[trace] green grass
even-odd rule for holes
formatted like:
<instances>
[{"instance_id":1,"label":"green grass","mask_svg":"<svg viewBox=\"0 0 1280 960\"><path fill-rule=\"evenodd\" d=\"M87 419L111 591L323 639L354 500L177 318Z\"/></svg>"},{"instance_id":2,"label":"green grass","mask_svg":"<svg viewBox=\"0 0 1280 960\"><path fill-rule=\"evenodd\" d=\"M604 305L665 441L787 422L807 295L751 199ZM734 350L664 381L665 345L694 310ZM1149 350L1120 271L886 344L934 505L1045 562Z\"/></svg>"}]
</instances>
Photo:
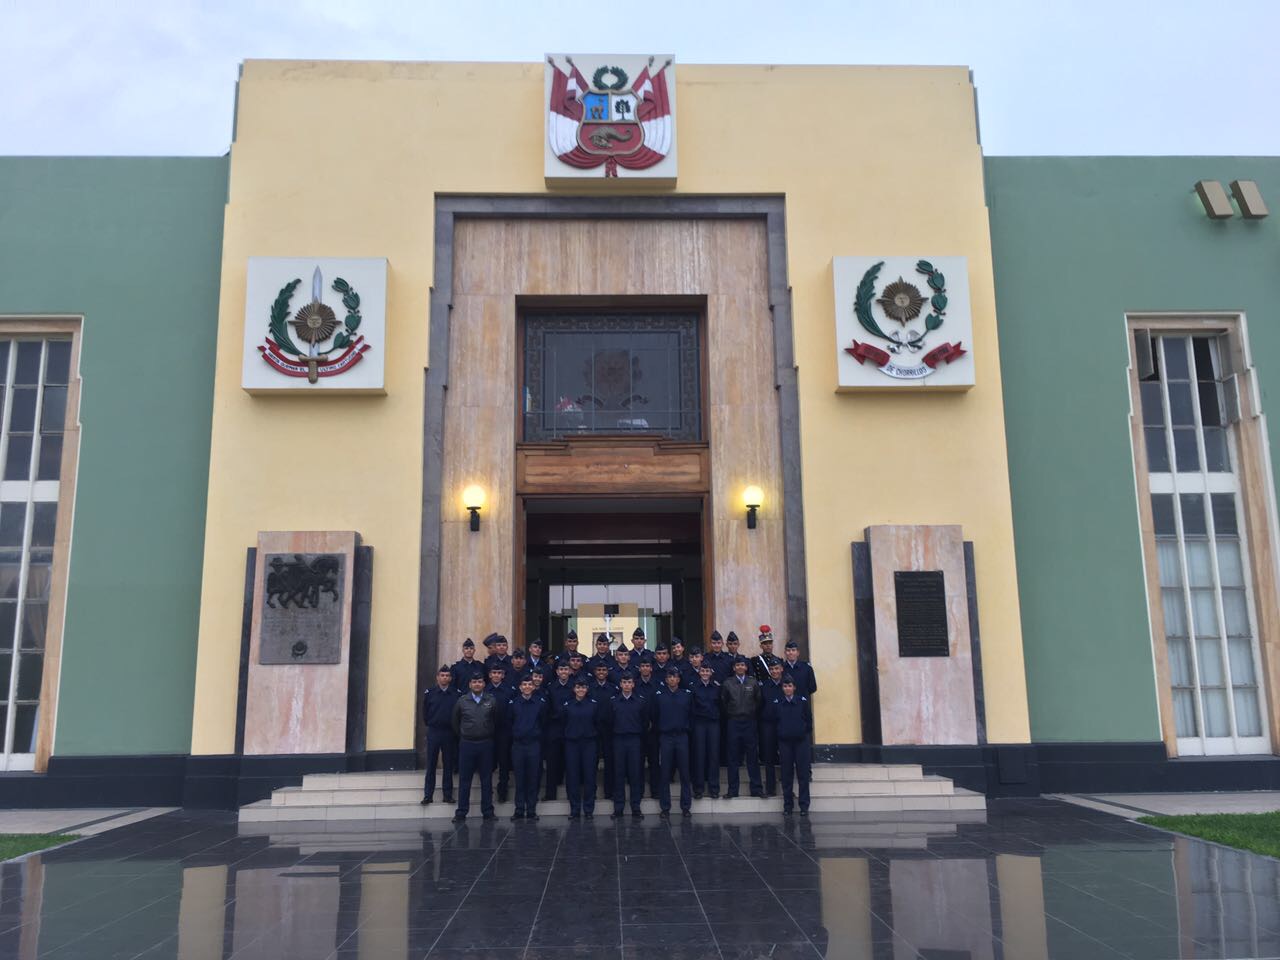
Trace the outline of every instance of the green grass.
<instances>
[{"instance_id":1,"label":"green grass","mask_svg":"<svg viewBox=\"0 0 1280 960\"><path fill-rule=\"evenodd\" d=\"M0 834L0 861L7 860L29 853L55 846L76 839L77 835L51 834Z\"/></svg>"},{"instance_id":2,"label":"green grass","mask_svg":"<svg viewBox=\"0 0 1280 960\"><path fill-rule=\"evenodd\" d=\"M1208 814L1165 816L1150 816L1139 818L1143 823L1237 848L1280 858L1280 811L1266 813L1244 814Z\"/></svg>"}]
</instances>

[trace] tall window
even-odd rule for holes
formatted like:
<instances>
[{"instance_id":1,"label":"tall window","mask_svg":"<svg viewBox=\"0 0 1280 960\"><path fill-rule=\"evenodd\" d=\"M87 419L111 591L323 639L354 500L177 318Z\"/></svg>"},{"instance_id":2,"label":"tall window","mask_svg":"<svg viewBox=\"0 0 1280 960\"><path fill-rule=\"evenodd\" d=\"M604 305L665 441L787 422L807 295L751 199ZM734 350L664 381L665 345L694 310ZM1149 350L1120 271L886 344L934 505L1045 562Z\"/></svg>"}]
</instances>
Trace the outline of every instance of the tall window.
<instances>
[{"instance_id":1,"label":"tall window","mask_svg":"<svg viewBox=\"0 0 1280 960\"><path fill-rule=\"evenodd\" d=\"M31 769L38 726L59 492L71 349L71 339L0 339L0 642L0 713L3 717L3 748L0 769Z\"/></svg>"},{"instance_id":2,"label":"tall window","mask_svg":"<svg viewBox=\"0 0 1280 960\"><path fill-rule=\"evenodd\" d=\"M1261 669L1238 472L1239 456L1232 422L1236 419L1233 381L1224 376L1224 338L1214 335L1166 335L1151 336L1150 365L1141 373L1139 389L1159 575L1160 594L1179 754L1268 753L1264 695L1259 683Z\"/></svg>"},{"instance_id":3,"label":"tall window","mask_svg":"<svg viewBox=\"0 0 1280 960\"><path fill-rule=\"evenodd\" d=\"M680 441L702 439L698 318L696 314L648 314L570 315L531 315L525 318L524 380L523 386L524 440L537 441L586 434L655 434Z\"/></svg>"}]
</instances>

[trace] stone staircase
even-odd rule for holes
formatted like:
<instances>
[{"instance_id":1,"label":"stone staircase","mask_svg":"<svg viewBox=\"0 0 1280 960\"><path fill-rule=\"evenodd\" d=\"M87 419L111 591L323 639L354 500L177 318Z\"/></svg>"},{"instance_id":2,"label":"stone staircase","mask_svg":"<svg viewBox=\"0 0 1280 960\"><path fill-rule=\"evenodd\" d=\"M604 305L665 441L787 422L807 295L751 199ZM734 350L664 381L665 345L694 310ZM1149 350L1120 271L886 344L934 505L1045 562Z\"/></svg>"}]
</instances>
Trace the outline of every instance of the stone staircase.
<instances>
[{"instance_id":1,"label":"stone staircase","mask_svg":"<svg viewBox=\"0 0 1280 960\"><path fill-rule=\"evenodd\" d=\"M239 817L241 824L304 822L367 821L419 821L452 818L455 806L443 802L437 786L434 803L422 807L422 771L306 774L301 785L276 789L270 798L241 807ZM851 764L826 763L813 765L812 812L893 815L932 813L986 812L985 796L956 786L947 778L924 774L919 765ZM723 797L725 786L722 773L721 798L693 800L693 816L705 815L782 813L782 798ZM562 786L555 801L540 801L536 810L541 817L569 815L568 803ZM472 782L471 818L480 821L478 782ZM512 801L496 804L496 815L505 820L514 812ZM597 819L607 820L612 803L596 799ZM644 814L658 814L658 801L646 798L641 805ZM673 809L678 820L678 784L673 786ZM748 789L744 775L741 789Z\"/></svg>"}]
</instances>

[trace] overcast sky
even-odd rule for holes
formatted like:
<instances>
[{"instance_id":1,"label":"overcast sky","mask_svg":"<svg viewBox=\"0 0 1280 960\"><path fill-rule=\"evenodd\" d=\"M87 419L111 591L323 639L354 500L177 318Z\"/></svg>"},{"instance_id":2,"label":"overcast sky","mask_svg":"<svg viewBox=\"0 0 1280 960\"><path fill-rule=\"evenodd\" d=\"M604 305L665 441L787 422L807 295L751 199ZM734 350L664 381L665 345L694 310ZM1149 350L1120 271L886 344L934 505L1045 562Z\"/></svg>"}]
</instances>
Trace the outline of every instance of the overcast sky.
<instances>
[{"instance_id":1,"label":"overcast sky","mask_svg":"<svg viewBox=\"0 0 1280 960\"><path fill-rule=\"evenodd\" d=\"M217 155L228 150L238 63L249 58L539 61L546 51L674 53L679 63L966 64L973 69L978 90L983 143L987 154L1280 154L1280 55L1280 0L1009 0L846 0L837 3L800 0L642 0L638 2L403 0L0 0L0 154L116 154ZM857 123L857 117L836 114L831 123Z\"/></svg>"}]
</instances>

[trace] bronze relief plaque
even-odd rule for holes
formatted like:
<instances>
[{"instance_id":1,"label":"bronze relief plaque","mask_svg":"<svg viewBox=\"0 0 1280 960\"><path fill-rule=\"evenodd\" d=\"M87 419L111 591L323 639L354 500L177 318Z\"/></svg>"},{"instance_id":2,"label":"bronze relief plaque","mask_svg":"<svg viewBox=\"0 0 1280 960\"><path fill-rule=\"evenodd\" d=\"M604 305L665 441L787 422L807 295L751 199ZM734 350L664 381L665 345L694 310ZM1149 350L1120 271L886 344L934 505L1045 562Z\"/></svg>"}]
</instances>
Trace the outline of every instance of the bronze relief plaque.
<instances>
[{"instance_id":1,"label":"bronze relief plaque","mask_svg":"<svg viewBox=\"0 0 1280 960\"><path fill-rule=\"evenodd\" d=\"M336 664L341 662L343 632L342 603L346 556L340 553L277 553L264 555L261 617L259 641L259 664Z\"/></svg>"}]
</instances>

